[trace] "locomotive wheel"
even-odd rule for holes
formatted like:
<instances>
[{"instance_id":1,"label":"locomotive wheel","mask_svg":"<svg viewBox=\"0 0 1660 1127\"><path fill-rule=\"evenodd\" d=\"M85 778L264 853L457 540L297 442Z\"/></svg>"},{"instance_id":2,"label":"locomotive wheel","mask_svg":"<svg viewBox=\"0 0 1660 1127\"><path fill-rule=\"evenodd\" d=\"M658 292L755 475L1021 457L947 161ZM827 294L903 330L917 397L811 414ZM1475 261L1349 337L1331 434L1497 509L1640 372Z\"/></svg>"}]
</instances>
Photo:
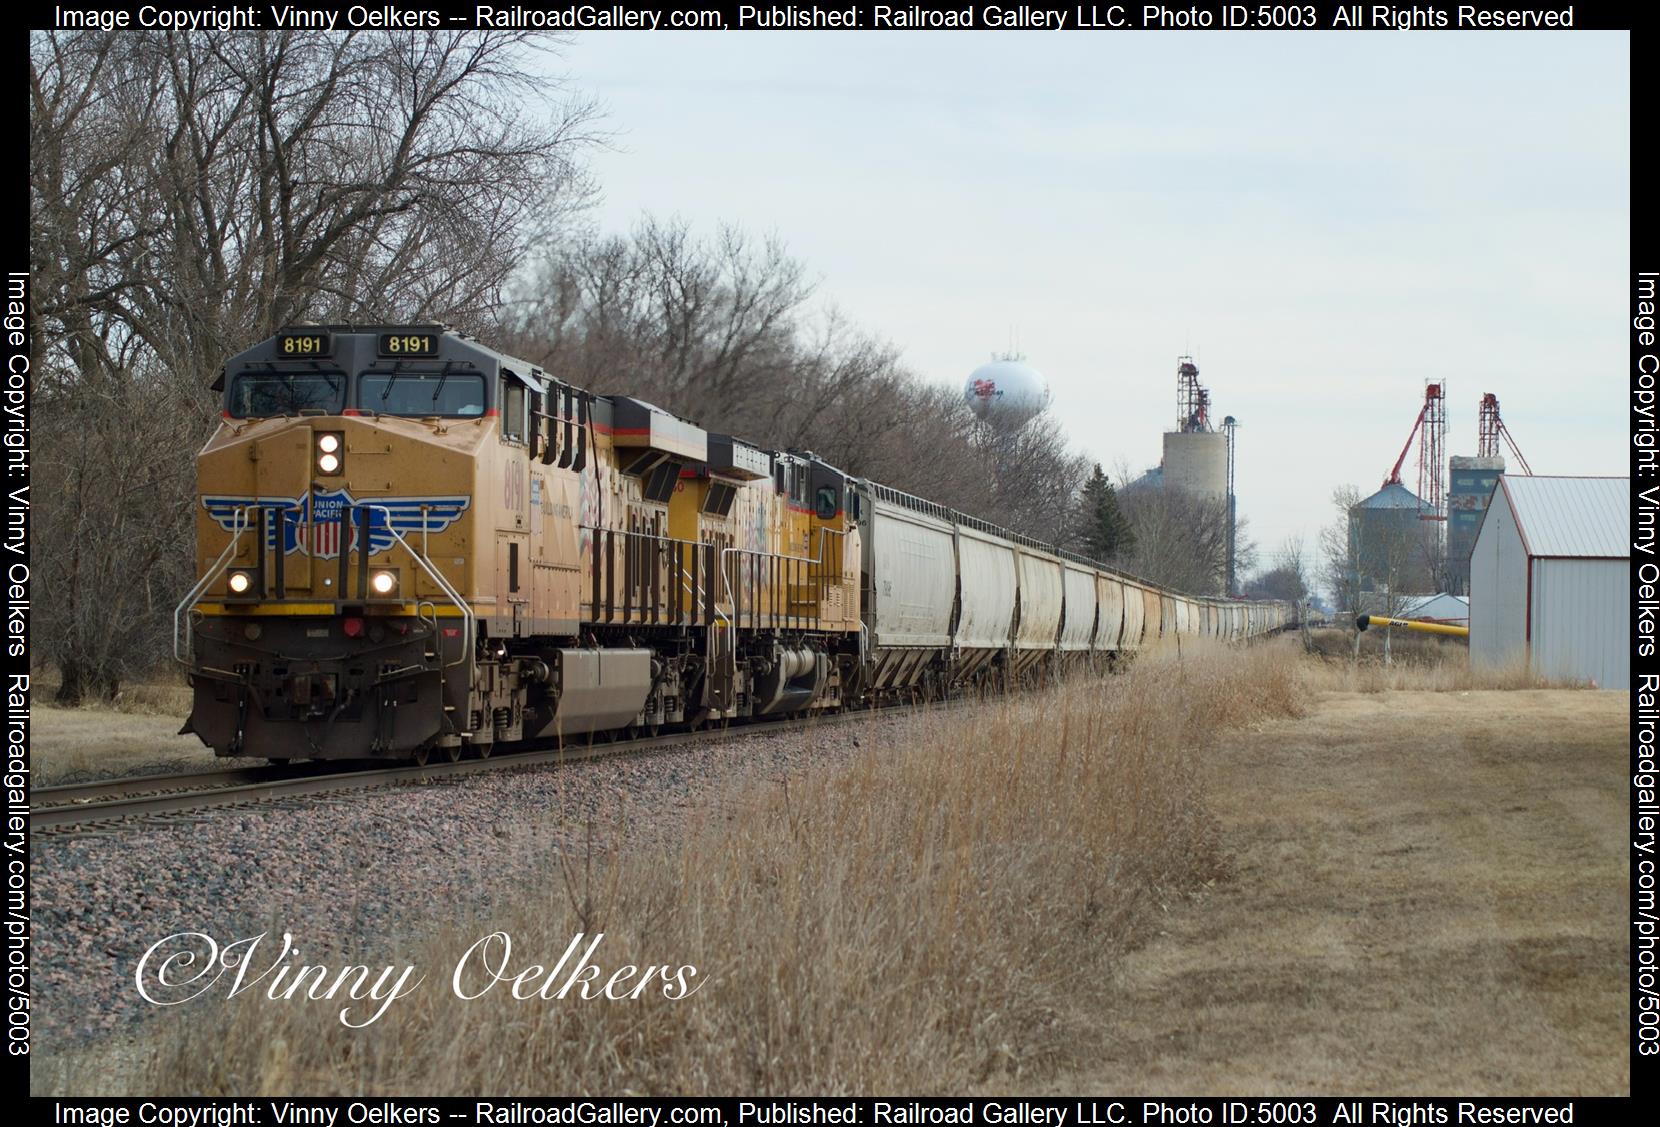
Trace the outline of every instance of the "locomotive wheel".
<instances>
[{"instance_id":1,"label":"locomotive wheel","mask_svg":"<svg viewBox=\"0 0 1660 1127\"><path fill-rule=\"evenodd\" d=\"M410 758L411 762L417 766L425 766L428 762L430 755L430 749L423 747L411 753Z\"/></svg>"},{"instance_id":2,"label":"locomotive wheel","mask_svg":"<svg viewBox=\"0 0 1660 1127\"><path fill-rule=\"evenodd\" d=\"M476 743L474 746L476 754L479 759L488 759L493 751L493 742Z\"/></svg>"},{"instance_id":3,"label":"locomotive wheel","mask_svg":"<svg viewBox=\"0 0 1660 1127\"><path fill-rule=\"evenodd\" d=\"M455 762L460 761L462 750L458 743L453 745L446 745L443 749L445 759L449 762Z\"/></svg>"}]
</instances>

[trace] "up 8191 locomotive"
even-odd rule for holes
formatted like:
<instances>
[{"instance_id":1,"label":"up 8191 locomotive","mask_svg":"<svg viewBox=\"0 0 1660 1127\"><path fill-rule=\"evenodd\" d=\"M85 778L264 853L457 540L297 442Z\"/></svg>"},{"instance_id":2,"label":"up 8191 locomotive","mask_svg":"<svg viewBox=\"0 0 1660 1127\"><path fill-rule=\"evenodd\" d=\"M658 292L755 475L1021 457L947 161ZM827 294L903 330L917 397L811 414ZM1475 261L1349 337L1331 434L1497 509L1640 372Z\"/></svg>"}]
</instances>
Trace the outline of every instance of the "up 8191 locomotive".
<instances>
[{"instance_id":1,"label":"up 8191 locomotive","mask_svg":"<svg viewBox=\"0 0 1660 1127\"><path fill-rule=\"evenodd\" d=\"M175 654L188 666L195 699L187 726L220 755L274 759L452 758L522 741L834 709L1026 674L1041 665L1120 654L1183 637L1241 640L1285 624L1285 605L1187 598L874 482L853 479L809 453L767 451L733 436L712 433L636 398L595 395L439 324L292 326L227 362L221 380L223 422L198 456L197 583L175 612Z\"/></svg>"}]
</instances>

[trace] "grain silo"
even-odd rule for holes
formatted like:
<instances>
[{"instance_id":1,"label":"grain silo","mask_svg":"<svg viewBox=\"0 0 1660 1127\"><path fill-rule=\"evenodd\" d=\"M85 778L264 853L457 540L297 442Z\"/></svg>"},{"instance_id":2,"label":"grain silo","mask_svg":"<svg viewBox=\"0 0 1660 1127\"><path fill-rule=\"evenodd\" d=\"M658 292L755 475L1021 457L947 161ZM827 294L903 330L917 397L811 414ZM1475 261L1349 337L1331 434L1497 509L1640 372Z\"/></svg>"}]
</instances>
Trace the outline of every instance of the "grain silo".
<instances>
[{"instance_id":1,"label":"grain silo","mask_svg":"<svg viewBox=\"0 0 1660 1127\"><path fill-rule=\"evenodd\" d=\"M1174 431L1163 434L1163 485L1178 487L1200 496L1213 499L1226 499L1228 492L1227 466L1229 438L1223 431L1203 431L1181 432Z\"/></svg>"},{"instance_id":2,"label":"grain silo","mask_svg":"<svg viewBox=\"0 0 1660 1127\"><path fill-rule=\"evenodd\" d=\"M1150 472L1142 482L1187 493L1208 502L1220 502L1219 517L1224 526L1226 556L1221 577L1225 594L1235 590L1234 559L1235 512L1232 456L1235 421L1230 415L1220 430L1213 428L1209 414L1209 391L1200 384L1198 367L1190 356L1178 357L1178 408L1176 428L1163 434L1162 461L1156 476Z\"/></svg>"},{"instance_id":3,"label":"grain silo","mask_svg":"<svg viewBox=\"0 0 1660 1127\"><path fill-rule=\"evenodd\" d=\"M1178 403L1177 428L1163 434L1162 486L1179 488L1208 499L1227 500L1229 493L1229 432L1213 430L1209 414L1209 391L1198 382L1199 370L1190 356L1178 358Z\"/></svg>"},{"instance_id":4,"label":"grain silo","mask_svg":"<svg viewBox=\"0 0 1660 1127\"><path fill-rule=\"evenodd\" d=\"M1351 559L1357 569L1359 592L1388 592L1391 596L1434 593L1437 589L1435 572L1438 555L1438 529L1433 519L1435 508L1395 480L1355 505L1350 512ZM1394 613L1387 607L1381 607L1384 613Z\"/></svg>"}]
</instances>

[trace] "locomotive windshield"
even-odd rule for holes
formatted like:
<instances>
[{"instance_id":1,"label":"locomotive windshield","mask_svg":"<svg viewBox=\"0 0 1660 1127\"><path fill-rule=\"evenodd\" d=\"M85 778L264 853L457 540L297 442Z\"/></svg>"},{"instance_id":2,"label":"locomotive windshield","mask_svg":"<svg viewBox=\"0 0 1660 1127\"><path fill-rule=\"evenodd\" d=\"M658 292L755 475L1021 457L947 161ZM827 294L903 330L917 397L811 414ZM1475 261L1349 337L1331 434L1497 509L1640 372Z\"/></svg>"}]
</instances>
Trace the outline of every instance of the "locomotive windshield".
<instances>
[{"instance_id":1,"label":"locomotive windshield","mask_svg":"<svg viewBox=\"0 0 1660 1127\"><path fill-rule=\"evenodd\" d=\"M346 380L343 372L308 371L301 373L260 372L238 374L232 383L227 411L234 418L261 418L298 414L306 410L337 415L344 407Z\"/></svg>"},{"instance_id":2,"label":"locomotive windshield","mask_svg":"<svg viewBox=\"0 0 1660 1127\"><path fill-rule=\"evenodd\" d=\"M364 411L397 416L419 417L423 416L480 417L485 412L485 386L483 376L475 371L400 371L364 372L359 381L358 407Z\"/></svg>"}]
</instances>

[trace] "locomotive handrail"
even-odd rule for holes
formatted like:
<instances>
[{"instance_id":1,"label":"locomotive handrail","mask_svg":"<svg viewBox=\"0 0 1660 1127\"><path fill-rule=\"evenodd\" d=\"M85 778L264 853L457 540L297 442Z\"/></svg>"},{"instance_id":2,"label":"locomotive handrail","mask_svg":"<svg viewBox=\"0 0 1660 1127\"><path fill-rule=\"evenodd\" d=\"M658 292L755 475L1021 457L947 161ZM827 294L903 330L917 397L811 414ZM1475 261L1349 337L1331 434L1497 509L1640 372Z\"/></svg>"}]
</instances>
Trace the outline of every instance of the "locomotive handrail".
<instances>
[{"instance_id":1,"label":"locomotive handrail","mask_svg":"<svg viewBox=\"0 0 1660 1127\"><path fill-rule=\"evenodd\" d=\"M595 572L594 614L600 613L598 600L599 564L602 543L609 545L608 551L615 548L614 537L622 536L625 546L631 542L663 545L668 550L664 554L673 557L673 571L678 575L678 589L688 594L692 601L685 611L695 625L700 595L699 586L687 572L684 549L691 549L694 559L697 552L713 546L702 541L683 539L660 533L637 529L628 529L578 523L577 530L593 533ZM663 565L665 576L669 573L670 564L665 560ZM606 614L610 613L610 593L608 588ZM639 585L644 587L643 569ZM670 588L677 586L671 577ZM579 554L586 554L586 549L579 549ZM641 612L645 613L646 607L642 603ZM706 583L702 590L709 590Z\"/></svg>"},{"instance_id":2,"label":"locomotive handrail","mask_svg":"<svg viewBox=\"0 0 1660 1127\"><path fill-rule=\"evenodd\" d=\"M735 669L736 659L736 645L731 633L727 637L724 652L717 645L717 630L723 627L734 634L739 627L737 620L737 607L729 576L727 557L735 553L763 558L787 560L822 567L824 561L826 537L831 535L846 538L846 530L827 529L820 527L819 557L798 556L730 546L721 548L719 573L725 600L733 609L730 615L722 608L720 599L716 600L715 609L717 620L709 623L709 655L712 662L718 653L730 659L731 666ZM819 575L820 597L815 601L814 625L822 621L822 592L824 576ZM861 661L863 656L863 625L861 621Z\"/></svg>"},{"instance_id":3,"label":"locomotive handrail","mask_svg":"<svg viewBox=\"0 0 1660 1127\"><path fill-rule=\"evenodd\" d=\"M459 609L463 618L464 634L460 655L454 662L442 662L441 636L435 636L442 668L450 668L469 660L472 655L476 638L476 617L471 607L440 572L430 565L429 561L409 543L405 537L393 526L391 512L386 506L363 502L361 508L381 511L386 521L385 529L409 554L412 559ZM366 559L372 547L365 542L360 548Z\"/></svg>"},{"instance_id":4,"label":"locomotive handrail","mask_svg":"<svg viewBox=\"0 0 1660 1127\"><path fill-rule=\"evenodd\" d=\"M181 630L181 621L195 607L211 584L228 566L238 547L241 533L249 527L246 520L250 506L240 506L235 511L231 540L225 549L174 610L174 659L188 666L192 657L191 634L189 629Z\"/></svg>"},{"instance_id":5,"label":"locomotive handrail","mask_svg":"<svg viewBox=\"0 0 1660 1127\"><path fill-rule=\"evenodd\" d=\"M667 535L641 530L634 530L584 524L578 524L578 531L611 532L638 539L658 541L662 543L692 546L703 546L703 542L678 538Z\"/></svg>"},{"instance_id":6,"label":"locomotive handrail","mask_svg":"<svg viewBox=\"0 0 1660 1127\"><path fill-rule=\"evenodd\" d=\"M722 548L719 572L723 590L728 603L732 603L734 596L727 576L726 557L733 553L809 564L822 568L824 561L824 549L827 536L846 537L847 531L820 527L819 552L817 557L801 556L770 552L760 549L750 549L731 546ZM815 612L815 619L822 619L822 612ZM821 586L825 577L817 576ZM719 603L717 599L717 613L719 613Z\"/></svg>"}]
</instances>

